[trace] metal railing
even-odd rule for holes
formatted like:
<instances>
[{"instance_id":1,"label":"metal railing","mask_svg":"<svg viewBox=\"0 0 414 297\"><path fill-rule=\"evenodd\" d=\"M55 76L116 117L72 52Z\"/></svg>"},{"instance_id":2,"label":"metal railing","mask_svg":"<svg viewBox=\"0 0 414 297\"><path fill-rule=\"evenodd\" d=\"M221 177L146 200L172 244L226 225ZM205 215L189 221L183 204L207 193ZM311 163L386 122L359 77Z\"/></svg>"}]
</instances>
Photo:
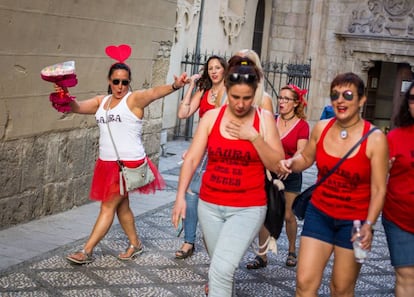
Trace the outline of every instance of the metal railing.
<instances>
[{"instance_id":1,"label":"metal railing","mask_svg":"<svg viewBox=\"0 0 414 297\"><path fill-rule=\"evenodd\" d=\"M262 61L262 65L264 76L264 87L267 93L272 97L273 104L278 111L278 102L276 99L280 88L287 84L294 84L303 89L304 88L310 91L311 67L311 59L309 59L308 63L268 61ZM227 60L232 56L226 53L214 52L198 54L187 51L181 63L182 72L187 72L188 76L197 73L211 55L219 55ZM193 123L193 116L185 120L177 119L174 135L174 137L185 137L187 140L192 137ZM181 90L180 97L182 100L185 91ZM185 124L183 128L183 121L185 121ZM309 98L309 92L306 97Z\"/></svg>"}]
</instances>

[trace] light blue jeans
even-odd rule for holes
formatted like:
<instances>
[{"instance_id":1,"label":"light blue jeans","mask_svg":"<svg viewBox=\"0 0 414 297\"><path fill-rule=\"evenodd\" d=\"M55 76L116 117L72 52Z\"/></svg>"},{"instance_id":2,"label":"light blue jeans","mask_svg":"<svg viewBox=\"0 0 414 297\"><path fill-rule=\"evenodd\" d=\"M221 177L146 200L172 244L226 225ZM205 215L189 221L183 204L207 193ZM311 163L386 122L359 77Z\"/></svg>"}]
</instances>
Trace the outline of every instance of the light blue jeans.
<instances>
[{"instance_id":1,"label":"light blue jeans","mask_svg":"<svg viewBox=\"0 0 414 297\"><path fill-rule=\"evenodd\" d=\"M208 203L200 199L198 206L198 216L208 252L211 260L209 271L209 297L232 297L232 292L233 280L235 271L238 266L240 261L263 224L266 214L267 206L251 207L229 207Z\"/></svg>"},{"instance_id":2,"label":"light blue jeans","mask_svg":"<svg viewBox=\"0 0 414 297\"><path fill-rule=\"evenodd\" d=\"M195 243L196 235L196 230L198 221L198 217L197 210L199 198L198 194L186 192L185 196L186 204L186 217L184 221L183 219L184 229L184 238L185 242L193 244Z\"/></svg>"},{"instance_id":3,"label":"light blue jeans","mask_svg":"<svg viewBox=\"0 0 414 297\"><path fill-rule=\"evenodd\" d=\"M185 196L186 204L186 217L183 222L184 226L184 241L188 243L194 244L196 239L196 232L198 220L197 207L198 209L199 192L201 184L197 184L197 192L192 191L191 189L194 182L194 178L199 175L202 170L205 170L207 161L207 157L205 154L201 163L197 168L193 176L188 189Z\"/></svg>"}]
</instances>

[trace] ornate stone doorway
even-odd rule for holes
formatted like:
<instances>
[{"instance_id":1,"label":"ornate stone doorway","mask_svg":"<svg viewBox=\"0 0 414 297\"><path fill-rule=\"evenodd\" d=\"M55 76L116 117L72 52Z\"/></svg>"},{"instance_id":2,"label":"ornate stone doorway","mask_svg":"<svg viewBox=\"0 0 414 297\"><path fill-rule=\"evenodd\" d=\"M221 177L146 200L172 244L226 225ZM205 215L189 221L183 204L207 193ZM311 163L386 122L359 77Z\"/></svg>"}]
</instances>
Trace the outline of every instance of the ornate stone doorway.
<instances>
[{"instance_id":1,"label":"ornate stone doorway","mask_svg":"<svg viewBox=\"0 0 414 297\"><path fill-rule=\"evenodd\" d=\"M388 132L392 127L392 117L397 113L407 85L411 82L414 76L410 65L406 63L395 63L380 61L374 61L372 67L368 70L367 89L366 88L367 101L363 109L363 117L379 127L385 132Z\"/></svg>"}]
</instances>

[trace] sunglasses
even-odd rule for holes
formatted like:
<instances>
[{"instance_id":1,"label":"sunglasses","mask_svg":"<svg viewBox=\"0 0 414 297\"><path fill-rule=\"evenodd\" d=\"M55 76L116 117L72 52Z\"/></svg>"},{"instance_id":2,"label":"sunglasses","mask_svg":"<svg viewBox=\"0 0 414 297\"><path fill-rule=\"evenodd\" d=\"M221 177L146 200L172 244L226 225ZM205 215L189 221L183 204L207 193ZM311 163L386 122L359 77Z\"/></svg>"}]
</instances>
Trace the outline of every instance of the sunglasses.
<instances>
[{"instance_id":1,"label":"sunglasses","mask_svg":"<svg viewBox=\"0 0 414 297\"><path fill-rule=\"evenodd\" d=\"M284 96L277 96L277 100L281 101L286 103L290 101L295 101L295 99Z\"/></svg>"},{"instance_id":2,"label":"sunglasses","mask_svg":"<svg viewBox=\"0 0 414 297\"><path fill-rule=\"evenodd\" d=\"M243 81L247 83L251 83L255 81L256 81L256 75L252 74L247 74L233 73L229 75L229 80L232 82L239 82Z\"/></svg>"},{"instance_id":3,"label":"sunglasses","mask_svg":"<svg viewBox=\"0 0 414 297\"><path fill-rule=\"evenodd\" d=\"M411 94L408 96L408 100L409 104L414 104L414 94Z\"/></svg>"},{"instance_id":4,"label":"sunglasses","mask_svg":"<svg viewBox=\"0 0 414 297\"><path fill-rule=\"evenodd\" d=\"M112 82L112 84L118 86L121 82L123 86L128 86L130 82L129 80L123 80L117 79L113 79Z\"/></svg>"},{"instance_id":5,"label":"sunglasses","mask_svg":"<svg viewBox=\"0 0 414 297\"><path fill-rule=\"evenodd\" d=\"M348 101L352 101L354 97L354 95L352 91L348 90L342 93L342 97L346 100ZM339 98L341 94L339 92L335 91L334 91L332 93L331 91L330 97L331 101L335 101L335 100L339 99Z\"/></svg>"}]
</instances>

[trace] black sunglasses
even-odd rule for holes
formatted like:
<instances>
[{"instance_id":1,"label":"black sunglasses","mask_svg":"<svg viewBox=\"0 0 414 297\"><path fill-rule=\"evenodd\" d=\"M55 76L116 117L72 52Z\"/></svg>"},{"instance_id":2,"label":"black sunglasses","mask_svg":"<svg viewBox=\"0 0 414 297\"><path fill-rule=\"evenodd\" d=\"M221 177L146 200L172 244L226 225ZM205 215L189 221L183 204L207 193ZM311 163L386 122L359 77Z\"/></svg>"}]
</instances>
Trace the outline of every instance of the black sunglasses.
<instances>
[{"instance_id":1,"label":"black sunglasses","mask_svg":"<svg viewBox=\"0 0 414 297\"><path fill-rule=\"evenodd\" d=\"M409 103L413 103L414 101L414 94L410 94L408 97L408 100L411 102Z\"/></svg>"},{"instance_id":2,"label":"black sunglasses","mask_svg":"<svg viewBox=\"0 0 414 297\"><path fill-rule=\"evenodd\" d=\"M354 97L353 91L347 90L343 92L342 95L343 98L348 101L352 101ZM339 98L341 94L339 92L335 91L333 91L332 93L331 91L330 97L331 101L335 101L335 100L339 99Z\"/></svg>"},{"instance_id":3,"label":"black sunglasses","mask_svg":"<svg viewBox=\"0 0 414 297\"><path fill-rule=\"evenodd\" d=\"M247 74L233 73L229 75L229 80L232 82L239 82L243 81L247 83L251 83L255 81L256 81L256 75L252 74Z\"/></svg>"},{"instance_id":4,"label":"black sunglasses","mask_svg":"<svg viewBox=\"0 0 414 297\"><path fill-rule=\"evenodd\" d=\"M130 82L129 80L123 80L117 79L113 79L112 82L112 84L117 86L118 85L120 84L118 83L122 83L123 86L128 86Z\"/></svg>"}]
</instances>

